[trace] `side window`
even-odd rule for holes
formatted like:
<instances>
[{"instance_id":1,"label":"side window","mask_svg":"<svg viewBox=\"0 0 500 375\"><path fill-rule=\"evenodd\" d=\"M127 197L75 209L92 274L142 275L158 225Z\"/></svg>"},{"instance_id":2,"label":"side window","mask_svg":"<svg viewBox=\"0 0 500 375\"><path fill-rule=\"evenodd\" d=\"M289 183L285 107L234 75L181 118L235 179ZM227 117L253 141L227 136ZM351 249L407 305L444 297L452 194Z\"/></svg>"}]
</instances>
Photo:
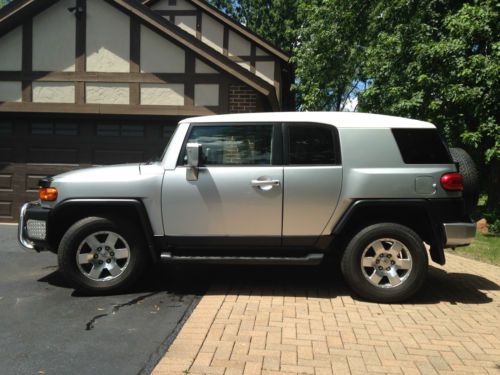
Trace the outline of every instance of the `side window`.
<instances>
[{"instance_id":1,"label":"side window","mask_svg":"<svg viewBox=\"0 0 500 375\"><path fill-rule=\"evenodd\" d=\"M272 143L273 125L263 124L265 125L194 125L191 130L187 143L195 142L202 144L204 165L271 165L272 161ZM183 160L185 164L186 158L184 149Z\"/></svg>"},{"instance_id":2,"label":"side window","mask_svg":"<svg viewBox=\"0 0 500 375\"><path fill-rule=\"evenodd\" d=\"M288 158L289 156L288 164L295 165L334 165L339 163L335 146L335 141L332 127L310 124L288 124Z\"/></svg>"}]
</instances>

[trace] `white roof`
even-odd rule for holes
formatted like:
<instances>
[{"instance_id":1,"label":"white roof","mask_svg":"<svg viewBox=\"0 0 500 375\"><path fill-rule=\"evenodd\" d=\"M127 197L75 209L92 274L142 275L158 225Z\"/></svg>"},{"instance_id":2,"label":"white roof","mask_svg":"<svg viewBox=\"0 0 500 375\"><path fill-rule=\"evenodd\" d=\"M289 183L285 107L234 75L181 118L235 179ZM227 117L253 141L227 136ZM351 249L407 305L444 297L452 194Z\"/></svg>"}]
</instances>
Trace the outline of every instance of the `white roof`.
<instances>
[{"instance_id":1,"label":"white roof","mask_svg":"<svg viewBox=\"0 0 500 375\"><path fill-rule=\"evenodd\" d=\"M266 113L255 113L235 114L207 116L188 118L181 121L181 123L201 123L224 122L310 122L329 124L334 125L339 128L436 128L432 123L399 117L357 112L268 112Z\"/></svg>"}]
</instances>

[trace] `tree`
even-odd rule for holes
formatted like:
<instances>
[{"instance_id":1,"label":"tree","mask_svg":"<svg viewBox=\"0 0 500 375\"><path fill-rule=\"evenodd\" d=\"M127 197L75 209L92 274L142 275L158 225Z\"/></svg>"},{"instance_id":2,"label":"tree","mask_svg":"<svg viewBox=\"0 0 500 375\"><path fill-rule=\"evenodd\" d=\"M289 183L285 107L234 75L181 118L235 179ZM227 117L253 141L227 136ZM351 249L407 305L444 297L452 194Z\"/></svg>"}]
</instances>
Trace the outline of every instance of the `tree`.
<instances>
[{"instance_id":1,"label":"tree","mask_svg":"<svg viewBox=\"0 0 500 375\"><path fill-rule=\"evenodd\" d=\"M286 52L291 53L296 43L296 38L295 34L299 24L299 17L298 6L303 0L209 0L210 3L234 19L258 34L265 36L265 38Z\"/></svg>"},{"instance_id":2,"label":"tree","mask_svg":"<svg viewBox=\"0 0 500 375\"><path fill-rule=\"evenodd\" d=\"M499 203L499 187L500 130L498 122L499 109L500 65L499 20L494 0L459 2L451 0L394 0L389 3L381 2L371 12L369 23L369 35L374 36L367 47L363 71L373 82L369 88L360 94L360 106L361 110L415 118L434 122L442 132L450 145L464 147L472 153L484 175L491 178L483 180L489 196L488 207L493 210Z\"/></svg>"}]
</instances>

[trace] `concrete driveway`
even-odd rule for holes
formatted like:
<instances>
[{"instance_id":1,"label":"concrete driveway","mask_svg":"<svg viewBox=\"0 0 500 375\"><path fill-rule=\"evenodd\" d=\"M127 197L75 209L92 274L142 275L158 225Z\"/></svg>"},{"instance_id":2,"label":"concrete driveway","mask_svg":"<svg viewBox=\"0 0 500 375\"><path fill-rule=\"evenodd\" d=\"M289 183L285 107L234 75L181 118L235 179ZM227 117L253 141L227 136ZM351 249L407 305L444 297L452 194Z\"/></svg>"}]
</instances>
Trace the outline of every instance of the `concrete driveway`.
<instances>
[{"instance_id":1,"label":"concrete driveway","mask_svg":"<svg viewBox=\"0 0 500 375\"><path fill-rule=\"evenodd\" d=\"M167 267L156 267L141 284L128 294L102 297L91 297L77 294L61 278L56 268L57 261L56 256L50 253L39 254L21 249L16 240L17 226L0 225L0 374L128 374L149 373L161 357L206 288L203 283L197 283L194 274L177 274Z\"/></svg>"},{"instance_id":2,"label":"concrete driveway","mask_svg":"<svg viewBox=\"0 0 500 375\"><path fill-rule=\"evenodd\" d=\"M191 374L365 374L369 373L406 374L500 374L500 268L449 254L446 267L432 266L426 283L422 291L408 303L388 305L364 302L352 297L344 282L326 270L313 269L241 268L216 268L212 273L213 285L198 305L154 373L160 375Z\"/></svg>"}]
</instances>

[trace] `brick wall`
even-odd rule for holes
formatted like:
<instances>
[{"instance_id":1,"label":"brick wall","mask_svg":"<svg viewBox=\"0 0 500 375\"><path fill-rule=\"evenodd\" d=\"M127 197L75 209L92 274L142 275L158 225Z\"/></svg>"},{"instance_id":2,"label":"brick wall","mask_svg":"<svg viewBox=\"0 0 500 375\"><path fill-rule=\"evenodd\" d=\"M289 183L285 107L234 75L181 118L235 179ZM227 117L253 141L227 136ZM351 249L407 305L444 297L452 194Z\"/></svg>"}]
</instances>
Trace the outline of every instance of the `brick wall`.
<instances>
[{"instance_id":1,"label":"brick wall","mask_svg":"<svg viewBox=\"0 0 500 375\"><path fill-rule=\"evenodd\" d=\"M230 85L229 90L229 113L249 113L257 111L257 94L254 90L247 86L242 84L243 85Z\"/></svg>"}]
</instances>

